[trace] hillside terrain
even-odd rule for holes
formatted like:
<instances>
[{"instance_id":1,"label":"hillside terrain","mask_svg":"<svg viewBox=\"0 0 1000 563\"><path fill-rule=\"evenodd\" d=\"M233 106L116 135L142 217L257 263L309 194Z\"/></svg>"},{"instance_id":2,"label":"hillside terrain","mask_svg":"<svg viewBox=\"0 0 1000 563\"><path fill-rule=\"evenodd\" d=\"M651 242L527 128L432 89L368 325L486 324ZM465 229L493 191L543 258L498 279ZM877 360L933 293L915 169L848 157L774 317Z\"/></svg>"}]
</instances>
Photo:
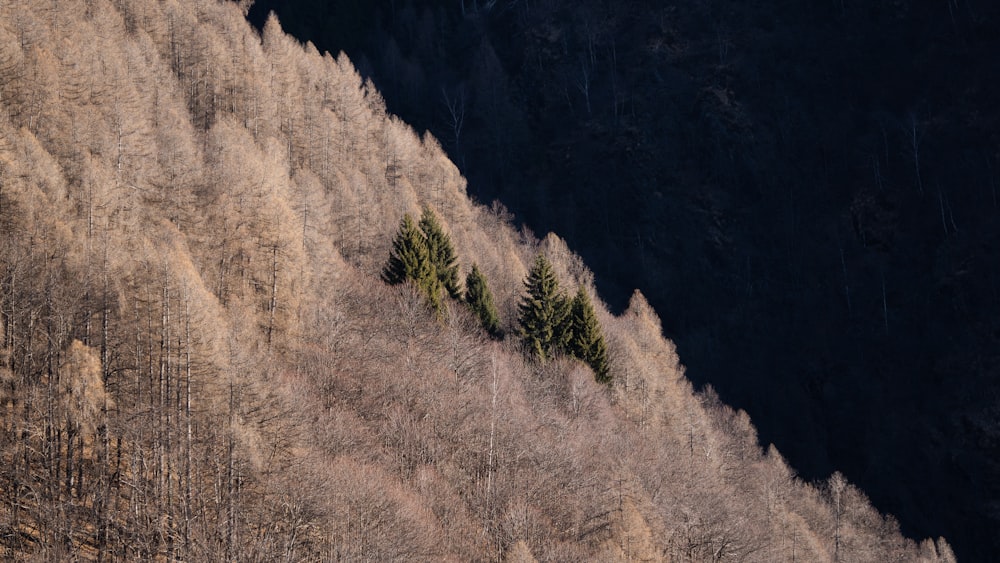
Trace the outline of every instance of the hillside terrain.
<instances>
[{"instance_id":1,"label":"hillside terrain","mask_svg":"<svg viewBox=\"0 0 1000 563\"><path fill-rule=\"evenodd\" d=\"M904 531L915 537L944 534L963 558L988 561L1000 551L1000 395L1000 290L1000 208L997 203L1000 4L985 1L755 2L724 0L439 1L326 2L257 0L249 15L258 22L273 8L293 35L335 52L343 49L383 92L390 110L418 128L431 130L469 181L469 192L482 203L497 198L535 232L558 231L592 268L601 293L616 312L624 309L634 287L640 288L660 315L697 385L711 384L726 402L748 410L766 443L774 442L803 476L814 480L839 469L871 495L877 507L898 515Z\"/></svg>"},{"instance_id":2,"label":"hillside terrain","mask_svg":"<svg viewBox=\"0 0 1000 563\"><path fill-rule=\"evenodd\" d=\"M482 206L466 197L466 181L432 135L418 133L387 112L382 97L343 54L335 58L286 35L272 16L257 33L239 4L214 0L35 0L0 3L0 460L0 547L4 558L21 561L817 561L956 561L946 539L909 540L839 472L815 483L798 479L774 446L762 448L747 413L727 407L711 389L695 392L653 308L638 291L617 316L598 298L592 273L559 237L516 229L503 205ZM445 296L436 311L415 283L384 284L385 268L402 217L433 210L453 244L462 278L475 264L494 294L503 338L491 337L461 301ZM590 298L607 344L607 384L586 364L556 352L540 361L517 337L528 269L546 258L561 288Z\"/></svg>"}]
</instances>

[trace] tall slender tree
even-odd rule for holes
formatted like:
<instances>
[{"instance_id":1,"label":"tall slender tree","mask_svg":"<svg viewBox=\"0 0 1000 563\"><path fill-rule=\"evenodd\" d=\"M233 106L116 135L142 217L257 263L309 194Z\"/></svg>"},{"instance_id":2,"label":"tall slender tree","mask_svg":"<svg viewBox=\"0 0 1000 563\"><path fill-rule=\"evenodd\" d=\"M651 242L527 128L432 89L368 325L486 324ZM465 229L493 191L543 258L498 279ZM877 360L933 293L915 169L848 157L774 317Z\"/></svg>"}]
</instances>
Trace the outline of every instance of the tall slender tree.
<instances>
[{"instance_id":1,"label":"tall slender tree","mask_svg":"<svg viewBox=\"0 0 1000 563\"><path fill-rule=\"evenodd\" d=\"M466 288L465 301L478 317L484 329L493 337L498 339L501 335L501 331L498 314L494 303L492 294L488 287L485 277L474 263L471 270L467 276L465 284Z\"/></svg>"},{"instance_id":2,"label":"tall slender tree","mask_svg":"<svg viewBox=\"0 0 1000 563\"><path fill-rule=\"evenodd\" d=\"M419 222L419 226L424 235L430 259L435 269L437 277L443 287L453 299L458 299L462 296L459 280L457 257L449 235L444 230L433 211L429 207L425 207Z\"/></svg>"},{"instance_id":3,"label":"tall slender tree","mask_svg":"<svg viewBox=\"0 0 1000 563\"><path fill-rule=\"evenodd\" d=\"M540 252L536 257L535 262L525 282L526 293L519 305L519 316L520 332L526 346L538 357L543 360L564 347L568 333L564 324L569 312L569 302L559 289L558 281L550 263Z\"/></svg>"},{"instance_id":4,"label":"tall slender tree","mask_svg":"<svg viewBox=\"0 0 1000 563\"><path fill-rule=\"evenodd\" d=\"M611 382L607 353L607 348L600 325L586 289L581 285L572 301L567 325L569 334L567 349L568 353L588 364L593 370L597 381L607 384Z\"/></svg>"}]
</instances>

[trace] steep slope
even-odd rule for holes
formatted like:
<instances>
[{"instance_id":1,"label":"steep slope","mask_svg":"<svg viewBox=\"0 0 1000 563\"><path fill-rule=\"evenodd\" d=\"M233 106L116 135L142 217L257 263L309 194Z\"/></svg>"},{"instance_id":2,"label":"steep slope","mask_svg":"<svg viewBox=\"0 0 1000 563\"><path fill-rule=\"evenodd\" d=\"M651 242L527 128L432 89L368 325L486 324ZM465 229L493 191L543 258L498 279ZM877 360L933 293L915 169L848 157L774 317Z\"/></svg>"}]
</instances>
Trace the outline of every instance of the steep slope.
<instances>
[{"instance_id":1,"label":"steep slope","mask_svg":"<svg viewBox=\"0 0 1000 563\"><path fill-rule=\"evenodd\" d=\"M587 366L563 357L543 363L527 360L516 340L491 341L460 303L452 301L439 319L410 287L383 285L378 275L400 216L427 206L438 211L466 270L474 259L494 290L504 326L512 329L526 265L539 250L549 257L564 285L592 287L591 273L557 236L538 240L513 228L503 207L478 207L465 196L465 181L429 134L422 138L387 113L380 97L343 56L334 59L287 37L273 18L258 36L235 3L214 1L82 1L0 4L0 307L2 407L0 544L8 558L47 560L472 560L953 561L945 540L910 542L839 474L814 487L795 478L774 447L762 452L748 416L722 405L713 393L695 394L655 314L638 292L617 318L595 303L608 341L612 386L599 385Z\"/></svg>"},{"instance_id":2,"label":"steep slope","mask_svg":"<svg viewBox=\"0 0 1000 563\"><path fill-rule=\"evenodd\" d=\"M879 508L898 514L905 533L948 536L960 555L987 560L999 552L1000 419L996 408L1000 369L998 351L1000 219L996 195L1000 5L988 1L751 2L735 0L554 0L527 2L257 0L249 16L256 22L275 8L291 33L335 52L343 48L384 93L390 111L435 134L469 180L469 192L483 202L497 197L536 232L558 231L592 268L604 296L614 309L624 308L633 287L639 287L662 316L697 384L711 383L726 401L749 410L766 441L774 441L803 475L815 479L839 468L868 491Z\"/></svg>"}]
</instances>

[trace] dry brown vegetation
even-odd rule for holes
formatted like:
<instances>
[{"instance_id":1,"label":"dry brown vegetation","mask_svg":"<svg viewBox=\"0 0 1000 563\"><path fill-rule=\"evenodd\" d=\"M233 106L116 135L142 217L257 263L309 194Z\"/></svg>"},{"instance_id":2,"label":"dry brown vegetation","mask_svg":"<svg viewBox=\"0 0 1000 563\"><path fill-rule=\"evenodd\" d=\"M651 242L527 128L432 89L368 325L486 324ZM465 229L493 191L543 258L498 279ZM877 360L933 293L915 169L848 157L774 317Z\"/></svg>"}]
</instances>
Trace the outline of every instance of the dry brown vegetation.
<instances>
[{"instance_id":1,"label":"dry brown vegetation","mask_svg":"<svg viewBox=\"0 0 1000 563\"><path fill-rule=\"evenodd\" d=\"M773 448L762 452L748 417L691 388L653 310L638 293L620 318L595 303L608 340L613 385L598 385L585 365L563 358L541 364L526 360L514 339L493 342L465 309L452 301L443 320L436 318L411 288L385 286L377 277L400 216L431 206L447 226L465 269L475 260L490 282L505 326L511 328L528 261L542 249L568 284L593 284L586 267L553 235L539 241L512 228L502 208L477 206L464 196L464 181L433 138L421 137L386 113L381 99L344 57L334 58L291 40L273 19L258 37L232 2L149 0L0 2L0 416L0 541L5 557L26 560L314 561L318 560L583 561L953 561L945 540L912 542L838 474L819 486L800 482Z\"/></svg>"}]
</instances>

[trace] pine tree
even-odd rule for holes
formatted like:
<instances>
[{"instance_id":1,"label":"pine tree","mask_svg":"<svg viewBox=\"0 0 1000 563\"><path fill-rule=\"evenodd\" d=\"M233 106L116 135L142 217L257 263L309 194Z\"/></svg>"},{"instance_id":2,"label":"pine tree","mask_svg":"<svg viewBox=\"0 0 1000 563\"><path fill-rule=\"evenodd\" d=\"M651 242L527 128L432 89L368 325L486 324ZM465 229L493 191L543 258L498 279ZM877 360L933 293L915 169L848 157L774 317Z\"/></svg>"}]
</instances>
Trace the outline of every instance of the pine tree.
<instances>
[{"instance_id":1,"label":"pine tree","mask_svg":"<svg viewBox=\"0 0 1000 563\"><path fill-rule=\"evenodd\" d=\"M527 292L519 306L519 319L521 335L529 349L541 359L545 359L555 351L564 348L568 334L565 323L569 310L569 301L559 292L558 281L550 263L540 252L525 282Z\"/></svg>"},{"instance_id":2,"label":"pine tree","mask_svg":"<svg viewBox=\"0 0 1000 563\"><path fill-rule=\"evenodd\" d=\"M492 295L487 285L486 279L474 263L471 270L467 276L465 284L466 286L465 301L478 317L484 329L496 339L502 335L497 311L493 301Z\"/></svg>"},{"instance_id":3,"label":"pine tree","mask_svg":"<svg viewBox=\"0 0 1000 563\"><path fill-rule=\"evenodd\" d=\"M405 214L393 243L393 249L380 277L387 283L396 285L409 280L423 293L432 309L440 314L445 306L441 298L442 287L435 270L434 264L430 257L426 239L414 223L410 215Z\"/></svg>"},{"instance_id":4,"label":"pine tree","mask_svg":"<svg viewBox=\"0 0 1000 563\"><path fill-rule=\"evenodd\" d=\"M569 317L567 321L569 336L567 351L572 355L588 364L594 370L596 381L607 384L611 381L608 364L607 349L599 323L589 297L585 288L581 285L571 304Z\"/></svg>"},{"instance_id":5,"label":"pine tree","mask_svg":"<svg viewBox=\"0 0 1000 563\"><path fill-rule=\"evenodd\" d=\"M450 237L443 229L436 216L430 208L425 207L419 222L419 226L424 235L430 258L435 268L438 280L452 298L457 299L461 298L461 289L459 285L459 275L456 255Z\"/></svg>"},{"instance_id":6,"label":"pine tree","mask_svg":"<svg viewBox=\"0 0 1000 563\"><path fill-rule=\"evenodd\" d=\"M384 281L392 285L400 284L407 280L412 280L422 287L425 281L434 276L434 268L429 256L428 248L424 237L416 227L410 215L405 213L393 243L393 248L381 276Z\"/></svg>"}]
</instances>

